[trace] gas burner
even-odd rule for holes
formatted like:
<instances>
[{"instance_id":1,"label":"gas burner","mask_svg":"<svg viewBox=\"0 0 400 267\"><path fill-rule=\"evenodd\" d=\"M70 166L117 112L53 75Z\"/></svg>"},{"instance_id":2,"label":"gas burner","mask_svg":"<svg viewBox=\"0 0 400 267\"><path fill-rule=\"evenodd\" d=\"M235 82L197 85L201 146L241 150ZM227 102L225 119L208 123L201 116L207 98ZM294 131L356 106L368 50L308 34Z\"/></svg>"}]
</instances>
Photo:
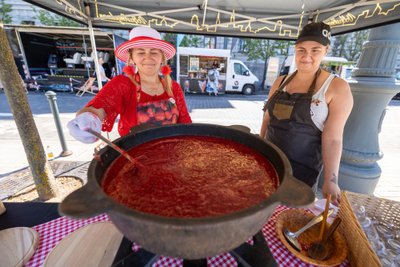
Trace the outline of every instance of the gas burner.
<instances>
[{"instance_id":1,"label":"gas burner","mask_svg":"<svg viewBox=\"0 0 400 267\"><path fill-rule=\"evenodd\" d=\"M264 267L268 266L273 267L278 266L271 253L261 231L259 231L253 238L253 245L245 243L228 253L236 260L238 267ZM117 253L112 267L141 266L146 267L150 267L159 259L159 255L154 254L143 249L136 252L132 252L132 244L128 239L124 238ZM187 260L183 259L183 267L207 267L207 259L191 260Z\"/></svg>"}]
</instances>

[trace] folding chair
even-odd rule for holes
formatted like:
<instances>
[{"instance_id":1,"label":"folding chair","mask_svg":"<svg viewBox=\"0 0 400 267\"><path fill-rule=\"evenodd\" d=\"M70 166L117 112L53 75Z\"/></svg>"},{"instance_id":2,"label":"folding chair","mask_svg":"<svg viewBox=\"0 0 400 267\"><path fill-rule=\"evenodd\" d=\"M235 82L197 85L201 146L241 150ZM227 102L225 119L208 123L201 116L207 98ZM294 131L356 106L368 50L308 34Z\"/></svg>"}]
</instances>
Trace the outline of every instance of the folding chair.
<instances>
[{"instance_id":1,"label":"folding chair","mask_svg":"<svg viewBox=\"0 0 400 267\"><path fill-rule=\"evenodd\" d=\"M78 52L76 52L73 56L72 58L65 58L64 60L67 66L67 68L75 68L76 64L80 64L81 60L82 54Z\"/></svg>"},{"instance_id":2,"label":"folding chair","mask_svg":"<svg viewBox=\"0 0 400 267\"><path fill-rule=\"evenodd\" d=\"M84 95L84 93L97 94L94 92L94 88L93 84L96 79L95 77L89 77L89 79L79 88L75 88L79 91L75 94L80 97Z\"/></svg>"}]
</instances>

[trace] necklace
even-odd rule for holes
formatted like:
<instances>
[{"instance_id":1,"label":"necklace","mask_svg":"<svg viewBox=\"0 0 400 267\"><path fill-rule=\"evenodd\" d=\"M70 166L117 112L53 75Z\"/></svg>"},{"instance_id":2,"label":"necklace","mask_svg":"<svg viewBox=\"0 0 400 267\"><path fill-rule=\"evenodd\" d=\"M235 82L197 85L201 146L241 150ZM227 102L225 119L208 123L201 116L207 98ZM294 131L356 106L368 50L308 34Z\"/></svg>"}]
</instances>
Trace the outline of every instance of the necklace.
<instances>
[{"instance_id":1,"label":"necklace","mask_svg":"<svg viewBox=\"0 0 400 267\"><path fill-rule=\"evenodd\" d=\"M142 83L141 86L142 91L149 95L155 96L156 95L160 95L164 93L164 89L162 85L162 83L159 83L155 86L148 86L148 84L143 85Z\"/></svg>"}]
</instances>

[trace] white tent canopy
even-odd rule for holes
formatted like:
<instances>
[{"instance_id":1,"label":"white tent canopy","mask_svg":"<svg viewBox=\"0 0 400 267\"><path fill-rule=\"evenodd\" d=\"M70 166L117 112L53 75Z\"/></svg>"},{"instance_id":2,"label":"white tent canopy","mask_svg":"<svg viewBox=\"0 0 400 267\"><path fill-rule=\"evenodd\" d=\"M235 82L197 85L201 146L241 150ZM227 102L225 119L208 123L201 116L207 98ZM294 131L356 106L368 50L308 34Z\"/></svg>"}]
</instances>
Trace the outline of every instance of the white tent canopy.
<instances>
[{"instance_id":1,"label":"white tent canopy","mask_svg":"<svg viewBox=\"0 0 400 267\"><path fill-rule=\"evenodd\" d=\"M310 21L323 21L332 26L332 35L383 25L400 21L400 0L380 0L374 1L362 0L358 1L340 0L327 1L323 0L296 0L278 1L242 0L172 0L144 1L128 0L95 0L91 1L75 0L24 0L27 2L57 13L84 24L91 20L93 27L129 29L139 25L146 25L163 32L171 32L228 36L238 36L256 38L291 39L296 39L301 28Z\"/></svg>"}]
</instances>

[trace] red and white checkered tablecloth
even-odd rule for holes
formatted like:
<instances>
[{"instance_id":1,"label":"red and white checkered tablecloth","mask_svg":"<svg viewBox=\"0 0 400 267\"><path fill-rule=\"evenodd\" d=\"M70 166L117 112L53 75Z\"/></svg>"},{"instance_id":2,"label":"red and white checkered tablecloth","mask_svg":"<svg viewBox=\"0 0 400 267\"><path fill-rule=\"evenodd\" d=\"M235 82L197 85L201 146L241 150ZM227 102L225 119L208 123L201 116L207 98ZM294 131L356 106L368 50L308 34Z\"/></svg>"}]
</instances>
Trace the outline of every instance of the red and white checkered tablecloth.
<instances>
[{"instance_id":1,"label":"red and white checkered tablecloth","mask_svg":"<svg viewBox=\"0 0 400 267\"><path fill-rule=\"evenodd\" d=\"M65 236L82 227L91 223L103 221L109 221L109 217L105 213L89 219L76 220L65 217L61 217L43 224L32 227L39 233L39 244L35 253L30 260L25 266L30 267L38 267L42 265L47 255ZM280 212L281 212L289 208L283 206L278 206L271 217L262 229L264 236L273 255L279 266L292 266L290 267L314 266L302 261L293 255L281 242L275 232L275 225L276 219ZM226 253L207 259L208 265L210 267L237 267L237 263L231 255ZM183 263L182 259L165 257L161 256L157 262L153 264L153 267L181 267ZM346 261L338 266L343 267L349 266L348 262ZM140 246L134 245L133 249L138 249Z\"/></svg>"}]
</instances>

